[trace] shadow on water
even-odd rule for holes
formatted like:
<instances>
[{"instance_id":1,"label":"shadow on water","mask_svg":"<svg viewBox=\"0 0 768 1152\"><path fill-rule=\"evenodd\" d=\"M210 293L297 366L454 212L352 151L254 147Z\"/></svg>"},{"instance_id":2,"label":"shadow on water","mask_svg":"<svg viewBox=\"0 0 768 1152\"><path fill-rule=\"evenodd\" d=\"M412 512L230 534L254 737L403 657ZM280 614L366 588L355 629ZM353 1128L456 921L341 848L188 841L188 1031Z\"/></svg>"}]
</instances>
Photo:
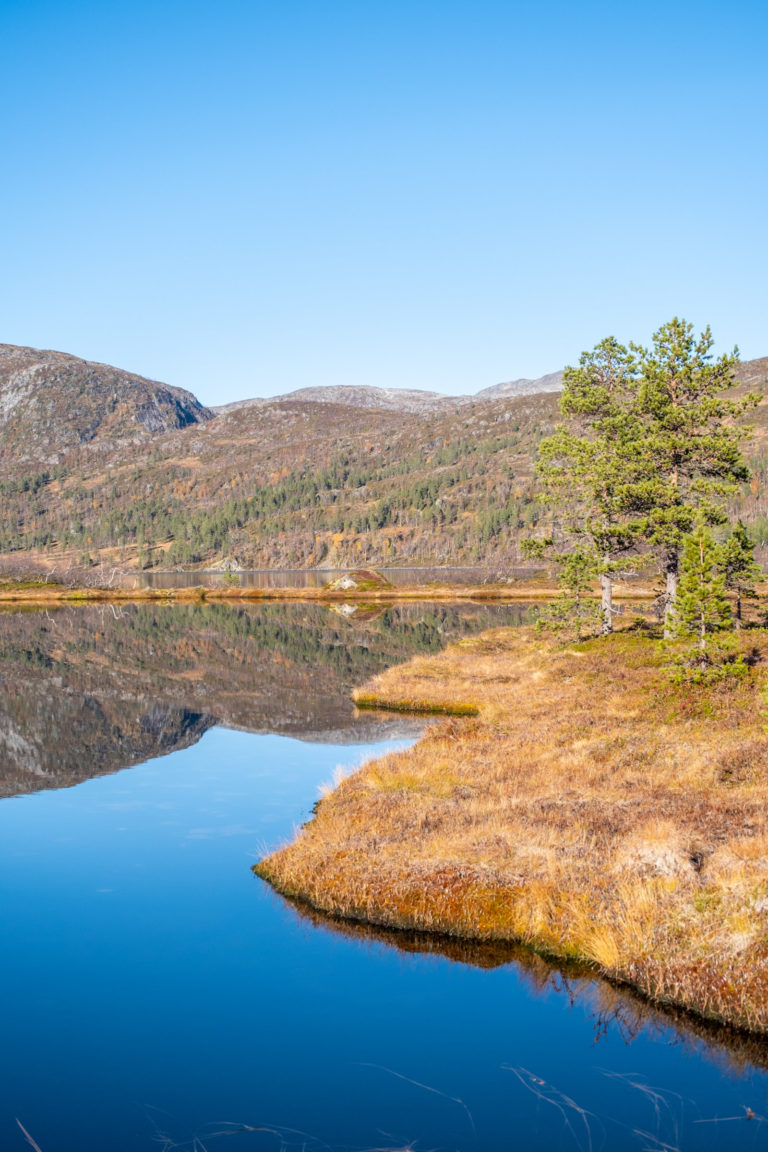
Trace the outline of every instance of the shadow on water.
<instances>
[{"instance_id":1,"label":"shadow on water","mask_svg":"<svg viewBox=\"0 0 768 1152\"><path fill-rule=\"evenodd\" d=\"M301 900L275 894L275 898L293 911L297 919L313 928L365 944L393 949L408 955L435 957L482 970L491 970L513 965L531 996L543 996L553 993L566 998L572 1007L580 1006L590 1018L596 1042L612 1028L618 1031L624 1043L630 1044L641 1035L670 1042L696 1052L731 1073L768 1070L768 1038L718 1024L672 1006L656 1006L626 986L619 986L599 976L589 966L572 962L554 961L520 944L463 940L445 935L409 930L397 930L326 915Z\"/></svg>"}]
</instances>

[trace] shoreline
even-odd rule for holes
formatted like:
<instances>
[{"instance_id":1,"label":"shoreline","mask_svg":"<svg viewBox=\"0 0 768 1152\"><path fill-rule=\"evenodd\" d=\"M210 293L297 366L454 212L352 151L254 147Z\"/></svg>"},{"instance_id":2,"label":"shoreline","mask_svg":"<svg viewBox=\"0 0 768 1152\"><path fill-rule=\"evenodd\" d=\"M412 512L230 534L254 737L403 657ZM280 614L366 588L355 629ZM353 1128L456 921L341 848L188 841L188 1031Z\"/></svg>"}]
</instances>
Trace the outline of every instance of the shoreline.
<instances>
[{"instance_id":1,"label":"shoreline","mask_svg":"<svg viewBox=\"0 0 768 1152\"><path fill-rule=\"evenodd\" d=\"M748 630L741 643L759 654L747 677L732 685L695 690L665 686L656 642L638 629L562 648L523 628L493 630L377 676L356 693L364 704L423 712L477 711L473 719L438 719L412 748L370 762L322 799L296 839L255 865L253 871L289 899L301 901L325 915L386 928L435 933L462 940L521 944L550 959L586 963L595 972L648 998L753 1034L768 1034L768 749L761 710L768 657L768 631Z\"/></svg>"},{"instance_id":2,"label":"shoreline","mask_svg":"<svg viewBox=\"0 0 768 1152\"><path fill-rule=\"evenodd\" d=\"M53 584L22 584L17 588L0 583L0 603L36 603L134 601L187 602L220 601L297 601L384 603L398 601L426 601L441 602L460 601L512 603L520 601L546 602L560 595L560 589L551 585L401 585L370 589L281 588L205 587L200 585L174 589L140 588L71 587ZM657 592L641 585L614 592L614 600L624 602L656 599ZM599 592L595 591L593 599L599 600Z\"/></svg>"},{"instance_id":3,"label":"shoreline","mask_svg":"<svg viewBox=\"0 0 768 1152\"><path fill-rule=\"evenodd\" d=\"M630 1006L637 1027L652 1025L674 1029L680 1042L690 1042L692 1038L717 1047L739 1068L747 1064L760 1068L768 1068L768 1038L764 1033L752 1031L709 1018L679 1004L653 1000L632 985L602 974L595 965L541 950L521 941L491 941L451 936L432 931L391 927L325 913L300 898L280 894L298 918L315 928L353 939L380 943L409 955L443 956L449 960L484 970L489 970L515 963L527 972L536 971L543 984L555 973L577 982L587 981L595 988L608 1011L624 1017L625 1006ZM614 1007L617 1000L621 1007Z\"/></svg>"}]
</instances>

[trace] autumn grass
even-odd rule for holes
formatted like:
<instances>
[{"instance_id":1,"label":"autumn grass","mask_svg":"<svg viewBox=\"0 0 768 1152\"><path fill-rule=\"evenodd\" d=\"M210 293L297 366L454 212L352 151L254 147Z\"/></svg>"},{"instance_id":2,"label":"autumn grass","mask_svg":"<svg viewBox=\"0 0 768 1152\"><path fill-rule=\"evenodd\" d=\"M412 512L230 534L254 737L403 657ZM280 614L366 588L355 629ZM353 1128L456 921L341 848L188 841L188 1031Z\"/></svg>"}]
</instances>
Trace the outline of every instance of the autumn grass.
<instances>
[{"instance_id":1,"label":"autumn grass","mask_svg":"<svg viewBox=\"0 0 768 1152\"><path fill-rule=\"evenodd\" d=\"M629 984L654 1001L675 1005L752 1031L768 1031L768 740L764 732L762 687L768 676L768 632L745 629L740 639L750 666L744 678L708 687L673 686L662 665L667 658L657 641L640 629L563 648L528 629L501 629L459 642L437 657L422 657L377 677L361 689L361 699L393 708L478 709L474 719L441 719L413 748L373 761L320 801L315 817L290 844L257 865L256 872L285 894L302 899L325 913L394 928L423 930L480 941L520 941L550 955L586 962L610 978Z\"/></svg>"}]
</instances>

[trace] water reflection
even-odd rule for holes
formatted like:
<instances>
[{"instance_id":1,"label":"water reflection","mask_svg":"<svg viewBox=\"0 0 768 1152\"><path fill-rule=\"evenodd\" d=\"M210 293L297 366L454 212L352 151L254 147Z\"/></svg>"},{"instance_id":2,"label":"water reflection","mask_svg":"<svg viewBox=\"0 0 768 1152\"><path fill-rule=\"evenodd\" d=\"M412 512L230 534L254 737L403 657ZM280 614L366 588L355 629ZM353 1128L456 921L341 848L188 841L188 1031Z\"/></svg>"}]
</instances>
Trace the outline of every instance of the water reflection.
<instances>
[{"instance_id":1,"label":"water reflection","mask_svg":"<svg viewBox=\"0 0 768 1152\"><path fill-rule=\"evenodd\" d=\"M388 664L494 623L515 623L521 609L406 605L350 619L317 605L185 606L136 605L120 611L94 608L0 615L0 715L2 788L30 794L0 800L0 984L7 992L0 1021L0 1148L29 1148L16 1116L44 1152L136 1152L148 1148L295 1150L440 1149L449 1152L495 1152L499 1148L611 1150L755 1148L765 1139L767 1060L764 1042L657 1010L577 969L559 967L525 951L339 923L287 904L251 875L251 864L308 818L320 783L391 746L372 743L384 731L353 712L350 687ZM136 758L162 755L128 772L115 772Z\"/></svg>"},{"instance_id":2,"label":"water reflection","mask_svg":"<svg viewBox=\"0 0 768 1152\"><path fill-rule=\"evenodd\" d=\"M611 1031L617 1031L625 1044L630 1044L640 1036L678 1045L690 1052L696 1052L732 1072L748 1072L768 1069L768 1038L720 1025L673 1007L658 1008L626 986L618 986L598 977L589 967L575 963L555 962L519 944L500 942L467 941L448 936L411 930L396 930L326 915L300 900L282 896L275 896L293 911L298 920L320 930L356 941L393 949L411 956L441 957L454 963L488 971L514 965L529 994L537 998L552 993L565 998L572 1006L579 1004L591 1022L596 1044Z\"/></svg>"},{"instance_id":3,"label":"water reflection","mask_svg":"<svg viewBox=\"0 0 768 1152\"><path fill-rule=\"evenodd\" d=\"M380 670L420 652L440 650L449 640L499 624L518 624L528 618L527 606L438 605L415 604L344 611L344 605L293 604L245 605L184 605L72 606L44 612L5 612L0 615L0 796L70 785L195 744L206 731L217 725L253 732L276 732L308 740L348 743L419 731L415 721L386 720L357 712L349 698L353 687Z\"/></svg>"}]
</instances>

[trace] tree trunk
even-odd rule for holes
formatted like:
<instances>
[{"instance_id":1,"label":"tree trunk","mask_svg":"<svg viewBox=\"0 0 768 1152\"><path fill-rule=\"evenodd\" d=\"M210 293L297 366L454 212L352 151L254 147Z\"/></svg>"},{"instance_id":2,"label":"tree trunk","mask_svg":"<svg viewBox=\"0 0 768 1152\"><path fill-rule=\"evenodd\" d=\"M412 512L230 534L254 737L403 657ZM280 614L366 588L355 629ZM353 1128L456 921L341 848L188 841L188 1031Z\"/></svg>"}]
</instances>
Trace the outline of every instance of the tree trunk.
<instances>
[{"instance_id":1,"label":"tree trunk","mask_svg":"<svg viewBox=\"0 0 768 1152\"><path fill-rule=\"evenodd\" d=\"M736 602L735 623L735 627L738 629L742 627L742 610L741 591L741 587L737 584L736 593Z\"/></svg>"},{"instance_id":2,"label":"tree trunk","mask_svg":"<svg viewBox=\"0 0 768 1152\"><path fill-rule=\"evenodd\" d=\"M602 573L600 577L601 589L601 604L602 612L601 635L607 635L613 632L612 588L612 582L610 576Z\"/></svg>"},{"instance_id":3,"label":"tree trunk","mask_svg":"<svg viewBox=\"0 0 768 1152\"><path fill-rule=\"evenodd\" d=\"M674 619L676 612L676 603L679 573L679 560L678 551L667 554L665 565L665 577L666 581L665 594L664 639L668 640L672 638Z\"/></svg>"}]
</instances>

